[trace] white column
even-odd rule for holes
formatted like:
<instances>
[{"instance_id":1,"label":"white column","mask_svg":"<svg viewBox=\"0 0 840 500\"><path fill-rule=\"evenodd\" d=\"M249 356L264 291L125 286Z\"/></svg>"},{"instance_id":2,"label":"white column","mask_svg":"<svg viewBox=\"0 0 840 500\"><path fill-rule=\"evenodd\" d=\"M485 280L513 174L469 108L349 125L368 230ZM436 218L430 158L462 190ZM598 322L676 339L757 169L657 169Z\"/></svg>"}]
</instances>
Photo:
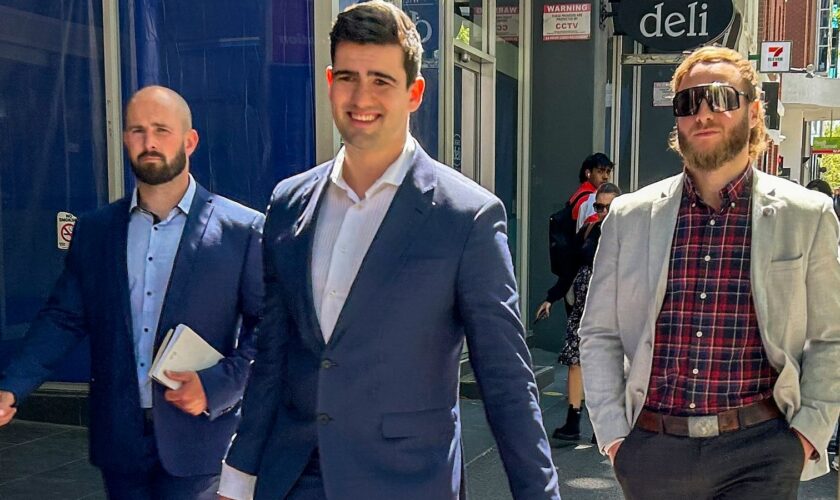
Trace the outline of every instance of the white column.
<instances>
[{"instance_id":1,"label":"white column","mask_svg":"<svg viewBox=\"0 0 840 500\"><path fill-rule=\"evenodd\" d=\"M319 0L314 3L314 44L314 61L313 68L315 112L315 155L316 163L322 163L334 157L341 143L341 137L334 125L328 94L325 70L331 63L329 34L333 21L339 12L339 0Z\"/></svg>"},{"instance_id":2,"label":"white column","mask_svg":"<svg viewBox=\"0 0 840 500\"><path fill-rule=\"evenodd\" d=\"M781 144L779 148L779 153L784 159L783 167L790 168L790 178L801 182L801 173L802 157L806 155L808 151L803 151L803 121L804 115L802 110L791 106L785 108L785 113L781 120L781 125L780 130L785 139Z\"/></svg>"},{"instance_id":3,"label":"white column","mask_svg":"<svg viewBox=\"0 0 840 500\"><path fill-rule=\"evenodd\" d=\"M108 183L109 201L114 201L124 196L124 177L122 135L122 111L119 21L119 2L115 0L103 0L103 46L105 89L105 108L107 129L106 143L108 163Z\"/></svg>"}]
</instances>

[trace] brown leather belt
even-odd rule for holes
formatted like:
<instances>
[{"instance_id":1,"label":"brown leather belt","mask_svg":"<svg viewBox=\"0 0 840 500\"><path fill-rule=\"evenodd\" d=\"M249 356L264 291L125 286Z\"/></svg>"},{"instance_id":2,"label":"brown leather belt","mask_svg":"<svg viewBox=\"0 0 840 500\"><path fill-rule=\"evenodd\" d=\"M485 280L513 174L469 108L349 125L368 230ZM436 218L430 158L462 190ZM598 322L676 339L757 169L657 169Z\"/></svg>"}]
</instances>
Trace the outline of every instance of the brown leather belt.
<instances>
[{"instance_id":1,"label":"brown leather belt","mask_svg":"<svg viewBox=\"0 0 840 500\"><path fill-rule=\"evenodd\" d=\"M684 437L713 437L722 433L731 432L743 429L774 419L784 417L772 397L750 405L735 409L725 411L716 415L684 417L660 414L646 409L642 410L634 426L644 430Z\"/></svg>"}]
</instances>

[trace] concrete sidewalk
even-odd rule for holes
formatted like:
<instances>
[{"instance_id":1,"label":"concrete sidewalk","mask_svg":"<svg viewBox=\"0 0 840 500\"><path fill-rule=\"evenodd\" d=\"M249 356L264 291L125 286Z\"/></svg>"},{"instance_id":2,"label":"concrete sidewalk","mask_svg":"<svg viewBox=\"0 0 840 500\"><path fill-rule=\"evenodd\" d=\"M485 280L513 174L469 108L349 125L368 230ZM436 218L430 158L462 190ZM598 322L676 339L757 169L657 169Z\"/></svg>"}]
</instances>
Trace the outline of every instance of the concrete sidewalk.
<instances>
[{"instance_id":1,"label":"concrete sidewalk","mask_svg":"<svg viewBox=\"0 0 840 500\"><path fill-rule=\"evenodd\" d=\"M105 499L104 491L98 471L87 463L87 429L76 427L16 421L0 430L0 500ZM485 420L483 406L479 400L461 400L469 495L472 500L504 500L511 499L504 470L494 440ZM562 496L566 499L597 500L622 499L620 490L606 458L601 456L589 442L591 430L586 422L581 444L553 449L553 457L559 473ZM564 394L566 371L561 368L557 370L555 382L545 390L541 401L546 427L549 432L564 422L567 404ZM834 471L827 475L801 485L799 498L806 500L834 500L838 498L837 489L838 474ZM550 362L554 354L536 352L537 362Z\"/></svg>"},{"instance_id":2,"label":"concrete sidewalk","mask_svg":"<svg viewBox=\"0 0 840 500\"><path fill-rule=\"evenodd\" d=\"M87 457L87 430L79 427L16 421L0 429L0 500L106 499L98 469L89 465Z\"/></svg>"}]
</instances>

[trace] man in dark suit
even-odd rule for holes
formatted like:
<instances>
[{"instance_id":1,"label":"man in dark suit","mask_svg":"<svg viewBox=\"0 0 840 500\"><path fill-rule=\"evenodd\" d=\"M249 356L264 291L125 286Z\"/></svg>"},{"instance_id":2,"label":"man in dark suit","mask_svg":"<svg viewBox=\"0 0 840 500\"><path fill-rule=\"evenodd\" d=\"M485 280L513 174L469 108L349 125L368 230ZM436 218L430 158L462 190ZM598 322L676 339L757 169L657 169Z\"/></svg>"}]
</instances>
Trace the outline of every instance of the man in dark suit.
<instances>
[{"instance_id":1,"label":"man in dark suit","mask_svg":"<svg viewBox=\"0 0 840 500\"><path fill-rule=\"evenodd\" d=\"M461 419L458 402L459 363L465 339L513 494L517 499L559 499L558 484L538 404L538 396L517 304L518 297L507 239L504 206L495 196L452 169L432 160L408 133L409 115L421 105L425 82L419 74L422 47L415 26L401 10L386 2L375 0L353 6L338 16L331 33L332 65L327 71L333 117L346 145L334 160L280 183L274 191L265 227L266 308L252 377L243 405L243 417L222 472L221 496L266 499L455 499L462 491Z\"/></svg>"},{"instance_id":2,"label":"man in dark suit","mask_svg":"<svg viewBox=\"0 0 840 500\"><path fill-rule=\"evenodd\" d=\"M124 141L138 185L132 195L78 219L64 269L48 301L32 325L22 351L0 377L0 426L9 422L16 412L15 406L42 383L65 354L85 336L90 338L91 353L90 406L90 460L101 469L110 499L214 499L222 460L239 419L238 408L255 350L252 332L260 317L263 293L261 254L263 215L205 190L189 175L189 158L199 142L187 104L177 93L162 87L146 87L135 94L126 108ZM216 365L197 372L170 373L183 384L173 391L149 379L149 367L163 335L178 324L186 324L226 357Z\"/></svg>"}]
</instances>

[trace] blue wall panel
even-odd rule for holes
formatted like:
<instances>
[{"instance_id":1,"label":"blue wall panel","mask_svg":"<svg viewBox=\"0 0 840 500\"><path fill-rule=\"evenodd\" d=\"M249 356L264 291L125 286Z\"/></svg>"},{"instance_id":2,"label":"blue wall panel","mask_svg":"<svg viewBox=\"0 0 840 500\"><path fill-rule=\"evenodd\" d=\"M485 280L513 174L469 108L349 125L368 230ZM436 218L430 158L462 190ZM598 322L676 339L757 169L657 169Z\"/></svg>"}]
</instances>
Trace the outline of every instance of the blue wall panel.
<instances>
[{"instance_id":1,"label":"blue wall panel","mask_svg":"<svg viewBox=\"0 0 840 500\"><path fill-rule=\"evenodd\" d=\"M211 190L261 210L266 206L271 191L276 182L314 166L314 133L312 0L253 0L238 2L207 0L200 2L185 0L121 0L121 39L124 99L144 85L159 84L172 88L184 96L193 111L194 125L200 136L199 147L191 159L192 172L198 180ZM133 187L127 165L127 188Z\"/></svg>"},{"instance_id":2,"label":"blue wall panel","mask_svg":"<svg viewBox=\"0 0 840 500\"><path fill-rule=\"evenodd\" d=\"M51 2L34 2L22 0L0 0L4 37L17 42L0 45L0 210L0 301L0 367L6 364L28 328L29 323L44 303L62 267L65 251L58 248L56 222L57 212L85 213L107 203L107 186L102 59L102 22L101 1ZM57 380L82 381L88 379L88 349L83 345L70 354L54 376Z\"/></svg>"}]
</instances>

